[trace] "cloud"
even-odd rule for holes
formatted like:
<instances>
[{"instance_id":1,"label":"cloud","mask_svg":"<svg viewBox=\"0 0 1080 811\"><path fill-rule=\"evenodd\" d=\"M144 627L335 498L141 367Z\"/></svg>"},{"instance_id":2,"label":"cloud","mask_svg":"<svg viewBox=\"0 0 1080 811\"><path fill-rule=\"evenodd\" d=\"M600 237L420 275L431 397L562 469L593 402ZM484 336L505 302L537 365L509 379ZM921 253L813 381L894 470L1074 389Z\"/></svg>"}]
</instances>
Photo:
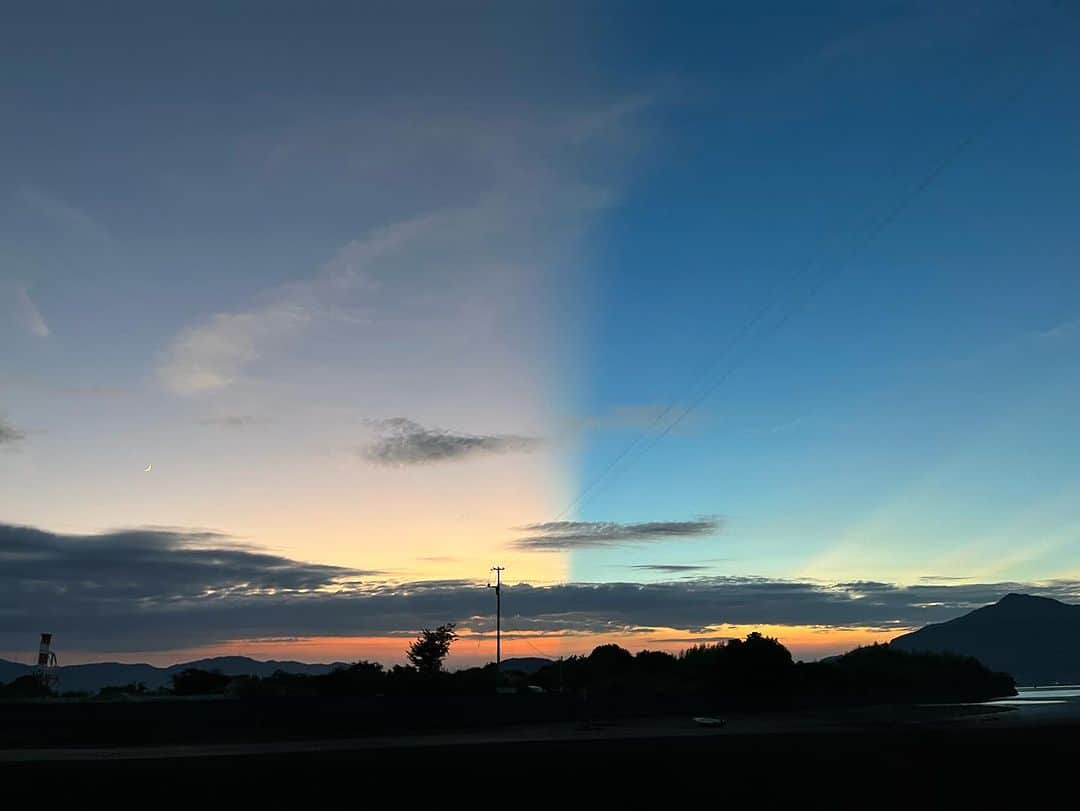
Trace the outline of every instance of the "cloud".
<instances>
[{"instance_id":1,"label":"cloud","mask_svg":"<svg viewBox=\"0 0 1080 811\"><path fill-rule=\"evenodd\" d=\"M27 285L14 281L0 280L0 324L19 325L32 335L39 338L48 338L51 333L50 327L30 294Z\"/></svg>"},{"instance_id":2,"label":"cloud","mask_svg":"<svg viewBox=\"0 0 1080 811\"><path fill-rule=\"evenodd\" d=\"M8 444L20 441L25 438L25 434L13 427L2 418L0 418L0 445Z\"/></svg>"},{"instance_id":3,"label":"cloud","mask_svg":"<svg viewBox=\"0 0 1080 811\"><path fill-rule=\"evenodd\" d=\"M105 599L171 602L224 595L285 594L332 589L357 578L371 576L376 572L299 562L264 552L232 541L226 536L209 531L151 527L114 531L93 535L62 535L26 527L0 524L0 559L4 573L0 577L24 588L31 582L53 583L49 588L77 601L100 593Z\"/></svg>"},{"instance_id":4,"label":"cloud","mask_svg":"<svg viewBox=\"0 0 1080 811\"><path fill-rule=\"evenodd\" d=\"M18 286L15 293L16 305L27 328L33 335L43 338L50 336L50 328L33 300L25 286Z\"/></svg>"},{"instance_id":5,"label":"cloud","mask_svg":"<svg viewBox=\"0 0 1080 811\"><path fill-rule=\"evenodd\" d=\"M0 524L0 647L17 648L47 627L63 646L85 650L165 650L251 638L325 636L406 635L422 627L455 621L463 629L486 631L494 628L490 591L480 582L449 580L393 583L372 572L296 561L240 545L217 533L160 528L145 528L79 536L54 534L33 528ZM1080 580L1059 580L1036 583L904 585L873 582L830 583L750 577L703 577L669 582L570 583L548 586L504 585L504 630L576 633L633 632L649 628L672 628L681 634L704 633L723 625L800 625L902 629L948 620L1014 592L1037 594L1073 602L1080 601Z\"/></svg>"},{"instance_id":6,"label":"cloud","mask_svg":"<svg viewBox=\"0 0 1080 811\"><path fill-rule=\"evenodd\" d=\"M339 320L347 322L358 317L356 311L349 311L341 304L358 293L371 293L374 284L369 276L374 262L397 249L425 227L429 218L422 217L374 231L366 240L350 242L312 277L281 285L266 292L249 309L215 314L202 323L185 329L167 345L158 368L158 378L166 388L177 394L191 396L222 389L237 382L243 372L267 353L284 346L320 322Z\"/></svg>"},{"instance_id":7,"label":"cloud","mask_svg":"<svg viewBox=\"0 0 1080 811\"><path fill-rule=\"evenodd\" d=\"M927 3L923 4L909 4L898 12L851 22L839 29L839 33L823 44L820 54L827 62L863 66L875 59L894 60L899 53L933 54L943 49L958 51L1003 26L1016 26L1015 7L1010 4L983 4L979 6L965 7L946 4Z\"/></svg>"},{"instance_id":8,"label":"cloud","mask_svg":"<svg viewBox=\"0 0 1080 811\"><path fill-rule=\"evenodd\" d=\"M1052 327L1036 333L1037 337L1045 339L1061 339L1080 334L1080 318L1074 317L1061 321Z\"/></svg>"},{"instance_id":9,"label":"cloud","mask_svg":"<svg viewBox=\"0 0 1080 811\"><path fill-rule=\"evenodd\" d=\"M25 187L20 190L20 196L24 204L29 208L50 221L62 232L86 241L106 245L112 242L112 237L108 230L96 219L85 211L39 188L33 187Z\"/></svg>"},{"instance_id":10,"label":"cloud","mask_svg":"<svg viewBox=\"0 0 1080 811\"><path fill-rule=\"evenodd\" d=\"M167 342L156 365L159 382L170 392L189 397L217 392L241 382L267 378L269 366L312 344L330 355L350 346L350 376L392 384L404 360L413 371L426 358L434 361L420 376L473 372L471 389L480 397L483 380L493 387L509 383L508 359L520 377L522 356L535 359L530 365L539 376L555 341L563 340L574 300L562 289L575 283L558 270L575 262L587 227L615 198L614 188L635 139L627 137L647 102L637 97L554 108L482 103L464 117L458 105L391 103L356 114L322 117L262 136L248 145L247 154L279 155L266 168L275 182L330 165L334 184L348 184L360 237L340 246L321 268L300 268L292 281L262 290L246 303L203 315ZM540 334L555 291L564 316L559 335Z\"/></svg>"},{"instance_id":11,"label":"cloud","mask_svg":"<svg viewBox=\"0 0 1080 811\"><path fill-rule=\"evenodd\" d=\"M669 574L685 573L709 570L712 567L701 565L671 564L638 564L630 567L636 570L652 571Z\"/></svg>"},{"instance_id":12,"label":"cloud","mask_svg":"<svg viewBox=\"0 0 1080 811\"><path fill-rule=\"evenodd\" d=\"M215 426L229 428L243 428L263 422L261 418L251 415L237 414L239 415L229 415L200 418L199 423L206 426Z\"/></svg>"},{"instance_id":13,"label":"cloud","mask_svg":"<svg viewBox=\"0 0 1080 811\"><path fill-rule=\"evenodd\" d=\"M716 534L722 529L722 520L714 517L704 517L691 521L653 522L626 524L611 522L575 522L565 521L541 523L525 526L522 530L533 533L513 541L516 548L537 551L562 551L580 548L594 548L658 542L679 538L711 536Z\"/></svg>"},{"instance_id":14,"label":"cloud","mask_svg":"<svg viewBox=\"0 0 1080 811\"><path fill-rule=\"evenodd\" d=\"M233 383L244 369L259 358L265 349L302 330L312 317L310 310L281 300L251 311L216 314L204 324L184 330L170 345L158 370L159 380L174 393L190 396L223 388Z\"/></svg>"},{"instance_id":15,"label":"cloud","mask_svg":"<svg viewBox=\"0 0 1080 811\"><path fill-rule=\"evenodd\" d=\"M426 428L406 418L400 417L372 422L381 435L362 450L363 455L368 459L379 464L398 466L418 465L459 459L479 455L529 452L538 448L542 443L540 438L515 435L481 435L454 433L440 429Z\"/></svg>"}]
</instances>

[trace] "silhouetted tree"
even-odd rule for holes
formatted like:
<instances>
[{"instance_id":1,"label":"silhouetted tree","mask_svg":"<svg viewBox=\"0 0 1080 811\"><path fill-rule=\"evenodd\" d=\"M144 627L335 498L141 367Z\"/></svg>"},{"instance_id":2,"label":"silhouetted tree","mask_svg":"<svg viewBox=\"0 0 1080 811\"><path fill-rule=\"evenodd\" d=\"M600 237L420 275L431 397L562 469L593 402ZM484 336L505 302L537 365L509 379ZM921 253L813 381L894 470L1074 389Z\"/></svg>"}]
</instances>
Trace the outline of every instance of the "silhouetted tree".
<instances>
[{"instance_id":1,"label":"silhouetted tree","mask_svg":"<svg viewBox=\"0 0 1080 811\"><path fill-rule=\"evenodd\" d=\"M50 697L54 693L37 675L24 675L17 678L5 685L0 685L0 697L17 699Z\"/></svg>"},{"instance_id":2,"label":"silhouetted tree","mask_svg":"<svg viewBox=\"0 0 1080 811\"><path fill-rule=\"evenodd\" d=\"M668 675L674 670L677 664L677 659L673 654L662 651L641 650L634 656L636 669L643 675Z\"/></svg>"},{"instance_id":3,"label":"silhouetted tree","mask_svg":"<svg viewBox=\"0 0 1080 811\"><path fill-rule=\"evenodd\" d=\"M772 692L788 687L794 676L794 664L790 652L777 639L764 636L757 632L752 632L743 640L731 640L723 649L723 670L720 682L727 688L743 692L758 693Z\"/></svg>"},{"instance_id":4,"label":"silhouetted tree","mask_svg":"<svg viewBox=\"0 0 1080 811\"><path fill-rule=\"evenodd\" d=\"M209 671L192 668L188 668L172 676L174 694L179 695L202 695L223 694L230 683L230 677L217 670Z\"/></svg>"},{"instance_id":5,"label":"silhouetted tree","mask_svg":"<svg viewBox=\"0 0 1080 811\"><path fill-rule=\"evenodd\" d=\"M802 665L804 684L819 694L841 695L848 700L860 700L949 699L976 700L1015 694L1015 683L1010 675L990 671L975 658L950 654L906 652L886 644L874 644L857 648L832 661Z\"/></svg>"},{"instance_id":6,"label":"silhouetted tree","mask_svg":"<svg viewBox=\"0 0 1080 811\"><path fill-rule=\"evenodd\" d=\"M628 691L633 680L634 656L629 651L615 644L597 646L587 658L588 675L588 688L594 694L618 695Z\"/></svg>"},{"instance_id":7,"label":"silhouetted tree","mask_svg":"<svg viewBox=\"0 0 1080 811\"><path fill-rule=\"evenodd\" d=\"M422 678L415 667L407 665L394 665L385 675L386 693L392 695L408 695L429 691L432 685L431 680Z\"/></svg>"},{"instance_id":8,"label":"silhouetted tree","mask_svg":"<svg viewBox=\"0 0 1080 811\"><path fill-rule=\"evenodd\" d=\"M114 698L120 698L132 695L144 695L149 692L145 683L140 682L119 686L107 686L99 689L98 693L98 697L103 699Z\"/></svg>"},{"instance_id":9,"label":"silhouetted tree","mask_svg":"<svg viewBox=\"0 0 1080 811\"><path fill-rule=\"evenodd\" d=\"M320 693L324 695L375 695L385 690L386 675L381 664L365 661L359 661L352 665L338 668L326 674L314 678Z\"/></svg>"},{"instance_id":10,"label":"silhouetted tree","mask_svg":"<svg viewBox=\"0 0 1080 811\"><path fill-rule=\"evenodd\" d=\"M422 674L426 676L434 676L442 672L442 662L448 654L452 644L458 637L454 630L454 623L449 623L439 626L433 630L425 628L420 633L417 638L410 646L407 653L407 657L411 664Z\"/></svg>"},{"instance_id":11,"label":"silhouetted tree","mask_svg":"<svg viewBox=\"0 0 1080 811\"><path fill-rule=\"evenodd\" d=\"M543 687L550 692L578 692L589 685L588 659L581 656L573 655L546 665L538 670L532 677L533 682Z\"/></svg>"},{"instance_id":12,"label":"silhouetted tree","mask_svg":"<svg viewBox=\"0 0 1080 811\"><path fill-rule=\"evenodd\" d=\"M606 644L594 648L588 658L591 666L595 669L599 669L617 673L629 671L633 667L634 656L627 650L616 644Z\"/></svg>"},{"instance_id":13,"label":"silhouetted tree","mask_svg":"<svg viewBox=\"0 0 1080 811\"><path fill-rule=\"evenodd\" d=\"M675 656L667 652L643 650L637 653L634 659L635 689L639 692L656 696L675 695L685 691L681 683L680 662Z\"/></svg>"}]
</instances>

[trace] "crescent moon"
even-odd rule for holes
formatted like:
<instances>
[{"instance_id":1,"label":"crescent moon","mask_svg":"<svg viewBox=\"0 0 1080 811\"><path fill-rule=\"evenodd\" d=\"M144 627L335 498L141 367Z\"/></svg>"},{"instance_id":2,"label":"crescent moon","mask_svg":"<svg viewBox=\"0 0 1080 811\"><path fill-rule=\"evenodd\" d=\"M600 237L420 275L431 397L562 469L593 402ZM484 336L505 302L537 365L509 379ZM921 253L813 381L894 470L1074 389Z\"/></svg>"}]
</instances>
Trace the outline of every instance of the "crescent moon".
<instances>
[{"instance_id":1,"label":"crescent moon","mask_svg":"<svg viewBox=\"0 0 1080 811\"><path fill-rule=\"evenodd\" d=\"M151 472L152 468L152 463L148 464L144 470L144 472Z\"/></svg>"}]
</instances>

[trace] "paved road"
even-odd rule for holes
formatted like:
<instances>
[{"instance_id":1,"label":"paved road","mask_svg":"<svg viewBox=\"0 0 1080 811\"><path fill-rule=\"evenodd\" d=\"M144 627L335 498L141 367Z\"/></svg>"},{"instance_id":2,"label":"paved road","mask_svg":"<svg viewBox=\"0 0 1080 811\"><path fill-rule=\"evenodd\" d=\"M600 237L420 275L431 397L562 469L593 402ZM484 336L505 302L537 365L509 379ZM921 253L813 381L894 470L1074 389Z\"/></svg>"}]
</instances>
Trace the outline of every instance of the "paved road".
<instances>
[{"instance_id":1,"label":"paved road","mask_svg":"<svg viewBox=\"0 0 1080 811\"><path fill-rule=\"evenodd\" d=\"M371 751L509 747L533 744L627 744L633 741L655 741L706 738L842 734L916 728L930 724L971 724L1015 714L1009 706L950 705L917 711L913 708L866 708L799 713L728 716L723 728L703 727L688 717L635 719L605 724L560 723L511 727L503 729L374 737L138 746L94 746L10 749L0 750L0 763L58 763L63 762L177 760L271 756L294 754L326 754Z\"/></svg>"}]
</instances>

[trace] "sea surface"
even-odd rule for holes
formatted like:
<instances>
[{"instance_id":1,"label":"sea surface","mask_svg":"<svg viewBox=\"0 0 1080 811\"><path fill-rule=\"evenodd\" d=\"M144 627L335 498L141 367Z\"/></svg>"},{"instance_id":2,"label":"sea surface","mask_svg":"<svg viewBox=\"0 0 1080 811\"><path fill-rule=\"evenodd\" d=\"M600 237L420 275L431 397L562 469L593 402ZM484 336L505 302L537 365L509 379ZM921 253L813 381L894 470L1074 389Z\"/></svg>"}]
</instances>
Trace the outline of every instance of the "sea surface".
<instances>
[{"instance_id":1,"label":"sea surface","mask_svg":"<svg viewBox=\"0 0 1080 811\"><path fill-rule=\"evenodd\" d=\"M987 706L1000 706L1012 708L1017 711L1017 720L1059 720L1080 719L1080 685L1054 685L1042 687L1017 688L1018 696L984 702Z\"/></svg>"}]
</instances>

